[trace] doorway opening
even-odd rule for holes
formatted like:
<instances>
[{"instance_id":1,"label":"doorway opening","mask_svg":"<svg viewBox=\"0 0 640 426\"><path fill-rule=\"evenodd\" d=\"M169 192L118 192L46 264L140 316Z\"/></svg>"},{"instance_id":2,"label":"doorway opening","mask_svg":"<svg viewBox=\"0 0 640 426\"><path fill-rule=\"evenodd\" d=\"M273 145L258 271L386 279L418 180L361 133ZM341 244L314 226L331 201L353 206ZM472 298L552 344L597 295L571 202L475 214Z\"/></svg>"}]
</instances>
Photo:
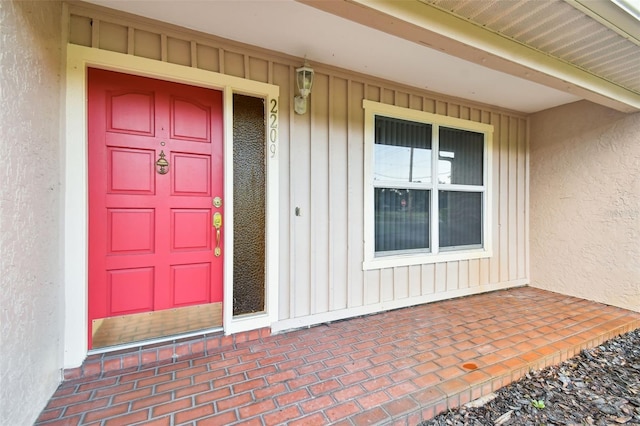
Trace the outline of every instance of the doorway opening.
<instances>
[{"instance_id":1,"label":"doorway opening","mask_svg":"<svg viewBox=\"0 0 640 426\"><path fill-rule=\"evenodd\" d=\"M202 330L222 327L224 236L222 199L224 188L222 91L90 68L88 72L89 236L89 349L97 349Z\"/></svg>"}]
</instances>

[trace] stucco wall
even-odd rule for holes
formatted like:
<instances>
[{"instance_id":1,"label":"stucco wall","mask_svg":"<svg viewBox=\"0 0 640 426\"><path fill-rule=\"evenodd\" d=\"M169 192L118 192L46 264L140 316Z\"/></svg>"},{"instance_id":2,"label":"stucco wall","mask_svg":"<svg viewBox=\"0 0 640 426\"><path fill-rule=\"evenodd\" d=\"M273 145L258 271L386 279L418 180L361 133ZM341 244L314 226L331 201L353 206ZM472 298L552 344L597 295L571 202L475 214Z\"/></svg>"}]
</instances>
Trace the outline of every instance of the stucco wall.
<instances>
[{"instance_id":1,"label":"stucco wall","mask_svg":"<svg viewBox=\"0 0 640 426\"><path fill-rule=\"evenodd\" d=\"M1 1L0 6L0 122L2 129L0 136L0 253L0 423L8 425L28 425L34 421L59 383L62 363L63 313L59 255L60 251L60 105L61 23L62 7L60 2Z\"/></svg>"},{"instance_id":2,"label":"stucco wall","mask_svg":"<svg viewBox=\"0 0 640 426\"><path fill-rule=\"evenodd\" d=\"M640 312L640 113L627 115L584 101L537 113L531 117L531 165L530 205L531 277L533 286L625 308Z\"/></svg>"}]
</instances>

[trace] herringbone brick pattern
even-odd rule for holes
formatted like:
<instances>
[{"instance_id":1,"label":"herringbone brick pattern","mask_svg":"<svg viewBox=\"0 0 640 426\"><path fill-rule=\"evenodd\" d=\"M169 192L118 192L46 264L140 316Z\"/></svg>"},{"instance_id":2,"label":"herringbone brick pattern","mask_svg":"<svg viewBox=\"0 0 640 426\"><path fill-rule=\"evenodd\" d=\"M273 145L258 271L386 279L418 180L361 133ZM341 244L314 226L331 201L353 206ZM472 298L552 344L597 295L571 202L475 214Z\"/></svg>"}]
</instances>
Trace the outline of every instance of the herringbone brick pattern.
<instances>
[{"instance_id":1,"label":"herringbone brick pattern","mask_svg":"<svg viewBox=\"0 0 640 426\"><path fill-rule=\"evenodd\" d=\"M640 313L525 287L401 309L238 343L216 353L189 355L170 362L143 365L64 382L55 393L37 421L37 425L284 425L358 425L385 424L414 425L448 408L468 402L522 377L528 370L561 362L582 350L640 326Z\"/></svg>"}]
</instances>

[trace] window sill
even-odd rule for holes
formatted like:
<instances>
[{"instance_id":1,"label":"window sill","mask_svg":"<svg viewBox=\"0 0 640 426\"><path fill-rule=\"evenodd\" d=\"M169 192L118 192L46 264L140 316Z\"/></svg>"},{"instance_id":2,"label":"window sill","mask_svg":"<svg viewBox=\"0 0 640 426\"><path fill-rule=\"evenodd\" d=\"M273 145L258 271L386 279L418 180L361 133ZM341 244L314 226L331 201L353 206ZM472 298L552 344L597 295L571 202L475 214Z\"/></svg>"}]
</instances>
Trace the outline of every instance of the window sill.
<instances>
[{"instance_id":1,"label":"window sill","mask_svg":"<svg viewBox=\"0 0 640 426\"><path fill-rule=\"evenodd\" d=\"M428 264L457 261L487 258L492 257L492 250L484 248L479 249L451 252L444 252L437 254L429 254L427 253L418 255L414 254L397 255L389 256L377 257L366 259L363 263L363 270L372 270L405 266Z\"/></svg>"}]
</instances>

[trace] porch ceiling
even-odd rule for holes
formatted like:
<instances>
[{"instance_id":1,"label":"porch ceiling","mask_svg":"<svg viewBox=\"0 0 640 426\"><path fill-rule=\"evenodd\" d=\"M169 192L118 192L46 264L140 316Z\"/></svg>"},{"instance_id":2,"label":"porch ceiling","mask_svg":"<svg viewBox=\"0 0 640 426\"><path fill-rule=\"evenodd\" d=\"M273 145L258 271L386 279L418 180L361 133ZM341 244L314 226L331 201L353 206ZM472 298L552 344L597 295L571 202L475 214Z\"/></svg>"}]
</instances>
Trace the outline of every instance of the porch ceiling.
<instances>
[{"instance_id":1,"label":"porch ceiling","mask_svg":"<svg viewBox=\"0 0 640 426\"><path fill-rule=\"evenodd\" d=\"M542 2L522 0L488 0L481 2L474 0L271 0L145 1L89 0L93 3L222 37L300 57L307 56L311 62L328 64L448 95L529 113L582 99L586 99L626 112L640 111L640 23L608 0L550 0Z\"/></svg>"}]
</instances>

